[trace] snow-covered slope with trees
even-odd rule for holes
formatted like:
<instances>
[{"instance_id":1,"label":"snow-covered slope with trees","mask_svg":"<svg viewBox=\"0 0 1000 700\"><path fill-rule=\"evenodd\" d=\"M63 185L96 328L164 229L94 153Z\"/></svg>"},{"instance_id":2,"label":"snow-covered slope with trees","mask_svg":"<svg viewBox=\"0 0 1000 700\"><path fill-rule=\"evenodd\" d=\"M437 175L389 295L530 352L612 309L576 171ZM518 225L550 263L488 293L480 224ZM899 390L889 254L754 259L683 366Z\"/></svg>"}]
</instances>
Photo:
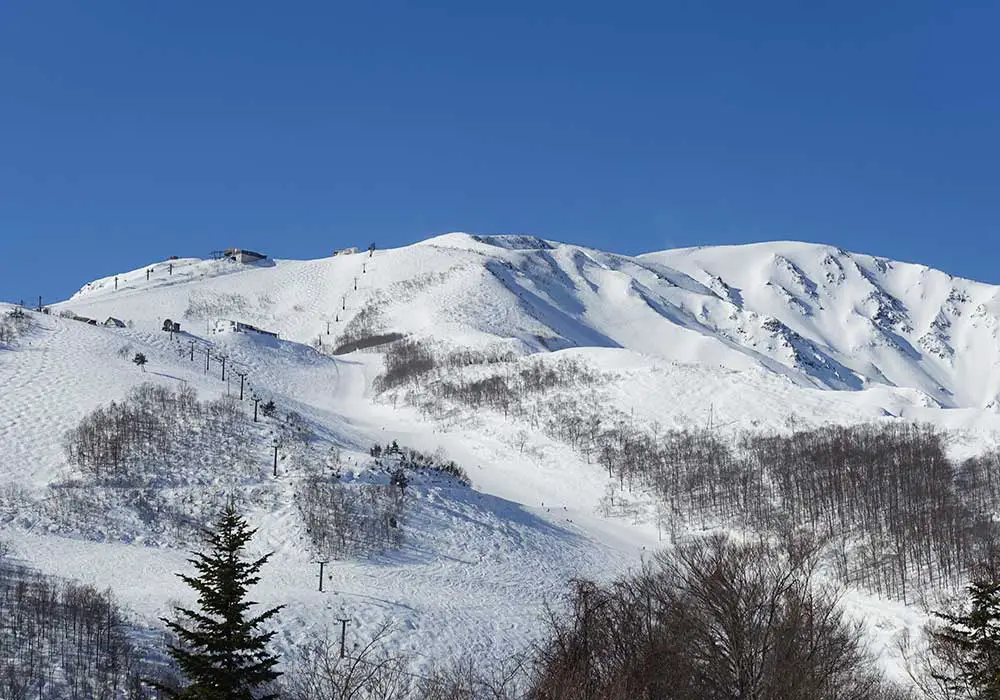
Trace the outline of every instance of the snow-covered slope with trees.
<instances>
[{"instance_id":1,"label":"snow-covered slope with trees","mask_svg":"<svg viewBox=\"0 0 1000 700\"><path fill-rule=\"evenodd\" d=\"M932 423L950 432L950 450L964 456L995 446L1000 371L1000 288L955 278L922 266L877 259L824 246L790 243L670 251L631 257L524 236L473 236L456 232L403 248L304 261L280 259L245 265L225 260L174 259L103 277L0 339L0 534L24 561L44 571L111 588L149 624L190 593L170 574L183 568L189 530L155 526L160 512L203 513L235 492L261 532L258 546L277 553L263 574L260 601L285 605L281 638L287 647L347 616L359 641L388 620L393 624L393 643L425 665L470 654L504 655L524 646L536 632L545 601L558 597L572 576L607 578L633 567L662 540L662 527L647 496L616 488L599 460L538 427L540 422L444 402L429 408L401 389L379 392L372 384L383 369L380 351L334 355L338 344L374 335L397 332L426 342L445 356L479 353L464 379L531 370L533 360L570 373L544 399L577 410L581 402L654 434L665 429L778 431L897 418ZM390 494L399 457L374 459L369 448L394 441L465 469L472 486L410 465L401 544L337 559L326 568L325 592L317 590L316 533L303 519L302 495L333 483ZM142 384L194 392L206 408L187 408L171 424L169 445L136 460L156 468L116 483L74 461L65 438L99 407L120 406ZM855 591L849 598L885 645L898 628L919 624L920 614ZM276 413L253 423L252 397L277 405ZM222 321L241 322L279 335L231 332ZM126 327L94 326L78 319L120 319ZM236 413L209 407L227 395L235 402ZM179 334L162 330L167 319L182 325ZM131 361L138 352L149 360L142 370ZM230 420L223 439L212 425Z\"/></svg>"}]
</instances>

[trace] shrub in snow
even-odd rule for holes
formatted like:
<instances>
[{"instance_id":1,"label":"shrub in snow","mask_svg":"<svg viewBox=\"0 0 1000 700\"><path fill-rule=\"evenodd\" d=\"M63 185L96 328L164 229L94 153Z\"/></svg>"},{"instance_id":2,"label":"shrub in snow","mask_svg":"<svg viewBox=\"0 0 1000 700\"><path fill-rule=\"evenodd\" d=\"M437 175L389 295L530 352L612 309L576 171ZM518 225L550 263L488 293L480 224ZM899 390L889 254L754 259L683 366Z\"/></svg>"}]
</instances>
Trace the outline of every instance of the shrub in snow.
<instances>
[{"instance_id":1,"label":"shrub in snow","mask_svg":"<svg viewBox=\"0 0 1000 700\"><path fill-rule=\"evenodd\" d=\"M25 313L22 309L15 307L0 317L0 345L4 345L11 346L34 325L30 314Z\"/></svg>"}]
</instances>

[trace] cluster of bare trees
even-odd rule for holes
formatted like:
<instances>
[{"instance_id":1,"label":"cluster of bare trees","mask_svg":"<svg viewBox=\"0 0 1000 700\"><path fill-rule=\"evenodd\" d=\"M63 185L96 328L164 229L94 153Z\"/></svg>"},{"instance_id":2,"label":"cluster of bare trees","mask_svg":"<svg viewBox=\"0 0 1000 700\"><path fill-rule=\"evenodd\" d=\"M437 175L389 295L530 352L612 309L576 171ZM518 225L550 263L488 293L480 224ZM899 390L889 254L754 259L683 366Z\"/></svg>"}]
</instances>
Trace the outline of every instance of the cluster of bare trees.
<instances>
[{"instance_id":1,"label":"cluster of bare trees","mask_svg":"<svg viewBox=\"0 0 1000 700\"><path fill-rule=\"evenodd\" d=\"M341 656L337 634L327 634L298 647L288 661L281 696L287 700L314 700L318 698L329 698L335 700L505 700L528 699L525 682L528 676L525 660L519 657L500 661L467 659L454 665L438 668L426 674L417 674L410 670L410 659L404 655L389 653L386 648L392 628L387 624L377 629L368 641L351 649L350 653Z\"/></svg>"},{"instance_id":2,"label":"cluster of bare trees","mask_svg":"<svg viewBox=\"0 0 1000 700\"><path fill-rule=\"evenodd\" d=\"M82 585L45 576L15 564L0 556L0 697L10 700L77 698L138 699L146 697L140 683L146 669L141 668L142 655L130 638L130 631L117 605L110 595Z\"/></svg>"},{"instance_id":3,"label":"cluster of bare trees","mask_svg":"<svg viewBox=\"0 0 1000 700\"><path fill-rule=\"evenodd\" d=\"M0 317L0 345L12 345L25 331L31 327L32 320L29 314L25 313L23 309L16 307L8 311Z\"/></svg>"},{"instance_id":4,"label":"cluster of bare trees","mask_svg":"<svg viewBox=\"0 0 1000 700\"><path fill-rule=\"evenodd\" d=\"M896 422L828 427L785 435L746 434L733 441L707 430L647 433L622 420L595 430L594 453L621 488L650 488L659 498L658 518L675 534L684 523L703 526L726 525L763 532L800 525L830 538L832 562L844 582L907 601L921 588L961 586L972 564L992 555L1000 539L989 514L1000 506L1000 491L988 466L998 459L994 454L958 465L946 458L942 435L930 427Z\"/></svg>"},{"instance_id":5,"label":"cluster of bare trees","mask_svg":"<svg viewBox=\"0 0 1000 700\"><path fill-rule=\"evenodd\" d=\"M493 365L516 362L518 355L512 350L503 346L496 346L476 350L465 348L454 349L446 353L440 362L443 366L453 369L457 369L474 366Z\"/></svg>"},{"instance_id":6,"label":"cluster of bare trees","mask_svg":"<svg viewBox=\"0 0 1000 700\"><path fill-rule=\"evenodd\" d=\"M611 700L641 698L664 700L728 700L732 698L782 698L788 700L887 700L906 697L883 679L874 658L867 651L861 626L846 621L833 596L818 585L813 576L819 551L810 540L793 536L780 545L761 542L737 543L720 535L683 544L671 553L661 553L647 570L606 585L577 580L569 597L568 612L551 615L548 636L538 653L530 697L549 700Z\"/></svg>"},{"instance_id":7,"label":"cluster of bare trees","mask_svg":"<svg viewBox=\"0 0 1000 700\"><path fill-rule=\"evenodd\" d=\"M289 700L314 700L318 698L329 698L333 700L387 700L408 697L412 689L412 677L408 670L408 663L404 657L387 653L384 648L390 633L390 625L383 625L361 646L352 650L350 655L341 655L338 635L329 632L297 647L288 661L288 669L285 674L282 698Z\"/></svg>"},{"instance_id":8,"label":"cluster of bare trees","mask_svg":"<svg viewBox=\"0 0 1000 700\"><path fill-rule=\"evenodd\" d=\"M534 360L519 364L504 375L494 374L468 380L444 378L430 385L435 398L459 402L474 409L490 407L503 413L505 417L518 417L537 423L543 414L538 412L537 396L554 389L567 387L584 388L593 384L597 377L585 364L573 359L563 358L554 363Z\"/></svg>"},{"instance_id":9,"label":"cluster of bare trees","mask_svg":"<svg viewBox=\"0 0 1000 700\"><path fill-rule=\"evenodd\" d=\"M436 454L428 454L412 448L398 445L395 440L384 446L376 443L369 451L370 455L375 458L375 465L384 469L389 468L393 471L401 469L418 473L436 472L447 476L465 486L471 486L471 481L466 471L453 460L447 459L440 448Z\"/></svg>"},{"instance_id":10,"label":"cluster of bare trees","mask_svg":"<svg viewBox=\"0 0 1000 700\"><path fill-rule=\"evenodd\" d=\"M399 547L403 544L408 502L407 490L413 481L441 481L443 475L450 484L470 485L470 480L464 469L440 451L430 455L392 442L385 445L376 444L368 451L373 458L370 469L358 474L342 475L339 468L339 461L327 471L313 469L311 474L297 483L294 497L307 532L317 555L334 559L365 555Z\"/></svg>"},{"instance_id":11,"label":"cluster of bare trees","mask_svg":"<svg viewBox=\"0 0 1000 700\"><path fill-rule=\"evenodd\" d=\"M752 439L746 469L759 472L767 467L781 511L794 521L840 537L835 560L843 580L905 601L913 598L914 589L925 586L954 586L962 584L968 571L996 546L998 530L986 513L969 507L958 476L962 468L946 458L942 435L931 427L900 423L882 423L800 432L786 438ZM994 493L991 510L1000 505Z\"/></svg>"},{"instance_id":12,"label":"cluster of bare trees","mask_svg":"<svg viewBox=\"0 0 1000 700\"><path fill-rule=\"evenodd\" d=\"M213 446L225 445L225 452L229 454L245 442L249 429L248 421L235 400L225 397L207 402L199 402L194 389L185 385L176 390L155 384L145 383L131 390L124 400L97 407L65 435L64 445L70 462L81 468L82 472L101 484L146 485L152 480L172 482L172 470L168 468L170 463L187 455L194 441L211 451ZM202 440L203 435L211 435L211 441Z\"/></svg>"},{"instance_id":13,"label":"cluster of bare trees","mask_svg":"<svg viewBox=\"0 0 1000 700\"><path fill-rule=\"evenodd\" d=\"M228 494L243 503L265 504L275 498L268 471L251 452L257 435L237 400L227 397L201 403L193 390L185 386L176 390L150 383L135 387L124 400L96 408L64 436L68 460L80 469L76 476L51 484L44 500L35 505L57 530L103 539L131 540L140 536L148 543L189 542ZM301 421L287 423L288 436L301 436Z\"/></svg>"},{"instance_id":14,"label":"cluster of bare trees","mask_svg":"<svg viewBox=\"0 0 1000 700\"><path fill-rule=\"evenodd\" d=\"M772 531L792 525L806 527L831 539L832 562L844 582L908 601L922 587L961 585L970 567L995 547L998 532L986 513L1000 505L997 492L978 486L974 490L979 507L967 505L967 485L959 476L977 471L974 466L955 465L946 457L942 436L931 427L892 422L848 426L833 426L786 435L745 434L735 441L727 441L707 430L671 431L655 436L620 423L598 434L598 459L621 485L651 488L663 505L660 514L674 532L685 521L705 526L722 524L758 531Z\"/></svg>"},{"instance_id":15,"label":"cluster of bare trees","mask_svg":"<svg viewBox=\"0 0 1000 700\"><path fill-rule=\"evenodd\" d=\"M513 362L515 355L509 349L496 348L485 350L458 349L439 354L428 342L408 338L389 347L384 356L385 371L374 381L374 387L379 393L412 384L418 390L407 393L408 400L428 412L440 411L442 401L449 400L477 409L487 407L503 412L505 416L527 417L532 415L537 395L558 388L579 388L593 385L600 376L585 364L575 359L563 358L554 363L533 359L520 363ZM476 367L491 367L495 369L502 365L503 373L495 371L468 377L464 373L448 371Z\"/></svg>"},{"instance_id":16,"label":"cluster of bare trees","mask_svg":"<svg viewBox=\"0 0 1000 700\"><path fill-rule=\"evenodd\" d=\"M298 482L294 497L316 554L326 558L337 559L368 554L399 547L402 543L405 520L405 489L389 483L344 482L335 477L313 476Z\"/></svg>"},{"instance_id":17,"label":"cluster of bare trees","mask_svg":"<svg viewBox=\"0 0 1000 700\"><path fill-rule=\"evenodd\" d=\"M427 344L411 338L407 338L392 344L388 347L384 356L385 371L376 378L373 384L376 391L385 391L413 381L433 371L437 365L434 353Z\"/></svg>"},{"instance_id":18,"label":"cluster of bare trees","mask_svg":"<svg viewBox=\"0 0 1000 700\"><path fill-rule=\"evenodd\" d=\"M67 433L64 444L69 460L100 481L130 480L135 470L148 460L165 452L183 424L185 419L194 415L199 407L193 388L182 387L177 393L165 387L148 384L135 388L122 402L111 402L107 407L99 406L81 420L79 425Z\"/></svg>"},{"instance_id":19,"label":"cluster of bare trees","mask_svg":"<svg viewBox=\"0 0 1000 700\"><path fill-rule=\"evenodd\" d=\"M393 343L406 337L401 333L395 332L389 332L364 336L352 341L346 341L338 345L332 349L331 354L336 355L342 355L357 351L375 349Z\"/></svg>"},{"instance_id":20,"label":"cluster of bare trees","mask_svg":"<svg viewBox=\"0 0 1000 700\"><path fill-rule=\"evenodd\" d=\"M206 291L191 292L184 318L195 319L240 318L247 316L253 309L250 301L243 294ZM258 295L258 304L265 307L270 305L270 298Z\"/></svg>"},{"instance_id":21,"label":"cluster of bare trees","mask_svg":"<svg viewBox=\"0 0 1000 700\"><path fill-rule=\"evenodd\" d=\"M996 450L967 459L960 464L954 481L964 506L979 517L988 518L994 513L1000 503L1000 451ZM987 557L986 562L992 563L993 559Z\"/></svg>"}]
</instances>

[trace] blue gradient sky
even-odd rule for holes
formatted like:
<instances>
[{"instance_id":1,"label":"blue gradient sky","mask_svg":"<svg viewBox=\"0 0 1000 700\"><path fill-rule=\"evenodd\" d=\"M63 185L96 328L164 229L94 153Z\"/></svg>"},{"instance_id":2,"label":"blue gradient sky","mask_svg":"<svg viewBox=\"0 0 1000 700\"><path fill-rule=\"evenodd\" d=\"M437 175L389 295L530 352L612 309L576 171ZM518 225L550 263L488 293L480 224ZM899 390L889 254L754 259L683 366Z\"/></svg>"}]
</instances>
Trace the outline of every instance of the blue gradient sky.
<instances>
[{"instance_id":1,"label":"blue gradient sky","mask_svg":"<svg viewBox=\"0 0 1000 700\"><path fill-rule=\"evenodd\" d=\"M170 2L5 0L0 15L0 299L64 298L87 280L172 255L200 255L234 244L283 257L319 257L345 245L400 245L446 231L522 232L629 253L679 246L786 239L829 242L854 250L926 263L957 274L1000 283L1000 57L995 36L1000 10L997 2L553 2Z\"/></svg>"}]
</instances>

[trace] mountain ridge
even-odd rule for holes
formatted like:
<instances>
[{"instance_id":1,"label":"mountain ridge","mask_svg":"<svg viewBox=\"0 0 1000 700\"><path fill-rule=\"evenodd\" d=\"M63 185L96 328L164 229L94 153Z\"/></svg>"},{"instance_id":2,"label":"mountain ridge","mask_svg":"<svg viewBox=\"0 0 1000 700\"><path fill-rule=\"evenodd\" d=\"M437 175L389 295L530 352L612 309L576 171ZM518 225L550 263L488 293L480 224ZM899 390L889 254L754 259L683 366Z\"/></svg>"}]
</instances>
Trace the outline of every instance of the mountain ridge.
<instances>
[{"instance_id":1,"label":"mountain ridge","mask_svg":"<svg viewBox=\"0 0 1000 700\"><path fill-rule=\"evenodd\" d=\"M144 268L120 275L121 291L109 290L111 277L96 280L57 306L86 315L138 315L127 299L133 287L149 294L175 317L198 323L211 314L241 314L300 342L323 341L328 322L340 329L364 306L377 307L386 329L448 339L457 344L505 343L528 353L572 347L621 347L669 360L716 363L737 368L760 366L802 385L835 390L859 390L874 384L917 389L943 407L997 408L1000 383L1000 287L952 276L924 265L853 253L830 245L783 241L730 246L702 246L628 256L524 235L486 236L451 232L406 247L306 261L275 260L268 268L193 259L175 260L177 275L193 286L182 309L164 290L176 286L163 278L161 262L147 285ZM282 307L281 295L296 299Z\"/></svg>"}]
</instances>

